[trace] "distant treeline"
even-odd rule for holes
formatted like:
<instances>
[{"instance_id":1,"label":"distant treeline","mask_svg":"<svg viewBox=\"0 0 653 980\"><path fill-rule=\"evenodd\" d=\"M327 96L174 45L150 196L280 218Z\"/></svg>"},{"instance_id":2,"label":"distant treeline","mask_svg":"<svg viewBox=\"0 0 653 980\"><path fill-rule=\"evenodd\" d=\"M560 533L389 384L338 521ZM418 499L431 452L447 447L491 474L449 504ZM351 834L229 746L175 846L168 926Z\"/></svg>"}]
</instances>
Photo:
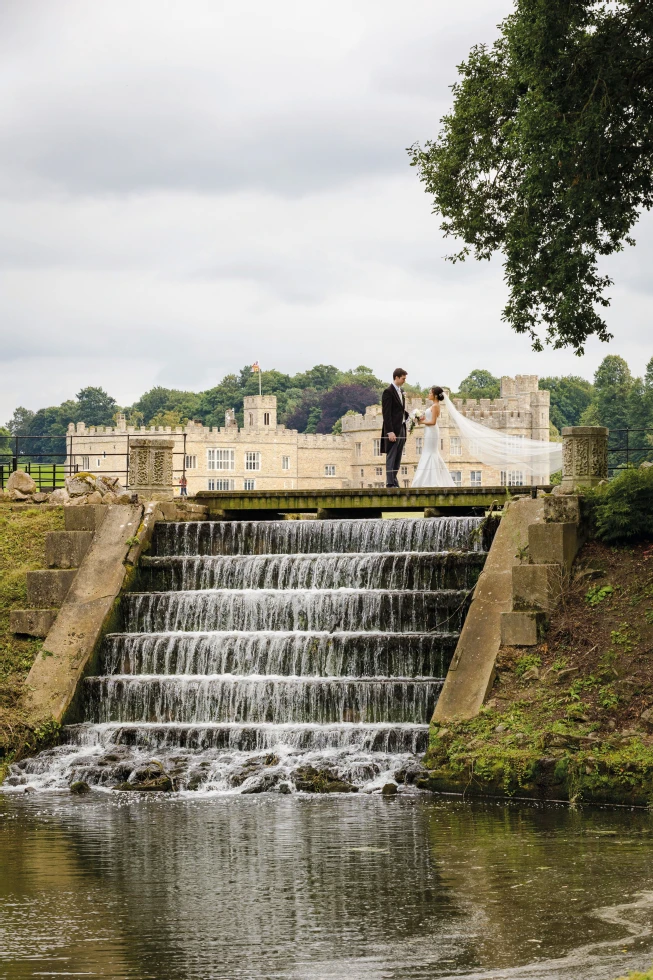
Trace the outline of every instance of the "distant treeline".
<instances>
[{"instance_id":1,"label":"distant treeline","mask_svg":"<svg viewBox=\"0 0 653 980\"><path fill-rule=\"evenodd\" d=\"M227 409L235 409L238 422L242 426L244 397L259 393L259 377L248 365L237 374L227 374L217 386L199 393L156 386L148 391L130 406L121 406L102 388L88 387L60 405L32 411L19 406L4 429L0 429L0 454L12 454L11 436L39 437L21 444L21 455L39 456L42 461L55 461L65 455L64 435L70 422L82 421L89 425L113 425L119 412L125 414L130 425L163 426L183 425L190 419L201 421L205 426L223 426ZM262 394L277 396L279 422L300 432L327 433L339 431L339 419L348 412L364 412L366 407L379 401L381 391L389 382L375 376L369 367L362 365L352 370L343 371L332 365L318 365L305 372L289 375L275 370L263 371L260 375ZM615 428L653 428L653 357L649 363L644 378L633 377L626 362L620 356L608 355L597 370L593 383L576 376L546 377L540 380L540 388L551 391L551 421L555 429L578 424L600 424ZM465 398L499 397L500 381L488 371L479 368L466 377L455 394ZM407 393L424 394L427 390L406 385Z\"/></svg>"}]
</instances>

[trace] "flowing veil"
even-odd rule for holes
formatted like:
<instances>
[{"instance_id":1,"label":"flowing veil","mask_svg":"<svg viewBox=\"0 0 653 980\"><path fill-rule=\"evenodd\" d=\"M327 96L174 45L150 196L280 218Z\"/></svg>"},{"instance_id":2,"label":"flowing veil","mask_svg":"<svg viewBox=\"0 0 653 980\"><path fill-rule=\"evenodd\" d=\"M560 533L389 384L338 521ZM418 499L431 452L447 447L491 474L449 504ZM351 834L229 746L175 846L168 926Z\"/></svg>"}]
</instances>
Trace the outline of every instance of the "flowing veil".
<instances>
[{"instance_id":1,"label":"flowing veil","mask_svg":"<svg viewBox=\"0 0 653 980\"><path fill-rule=\"evenodd\" d=\"M479 423L466 417L456 408L445 392L444 401L451 421L460 434L463 458L476 460L487 465L506 471L517 468L525 475L537 477L537 482L547 483L552 472L562 469L562 443L555 443L512 435Z\"/></svg>"}]
</instances>

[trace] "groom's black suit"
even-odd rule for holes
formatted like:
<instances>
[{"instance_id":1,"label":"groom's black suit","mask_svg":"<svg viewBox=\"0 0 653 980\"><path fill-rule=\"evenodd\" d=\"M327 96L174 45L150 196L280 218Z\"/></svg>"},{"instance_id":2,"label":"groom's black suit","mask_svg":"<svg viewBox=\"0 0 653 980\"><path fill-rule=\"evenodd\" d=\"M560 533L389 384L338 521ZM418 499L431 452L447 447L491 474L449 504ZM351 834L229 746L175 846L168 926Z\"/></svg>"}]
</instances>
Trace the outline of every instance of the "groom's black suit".
<instances>
[{"instance_id":1,"label":"groom's black suit","mask_svg":"<svg viewBox=\"0 0 653 980\"><path fill-rule=\"evenodd\" d=\"M405 397L403 393L399 394L395 385L391 384L382 394L382 406L383 424L381 438L381 452L386 454L386 487L399 487L397 475L399 470L406 437L406 421L408 414L405 410ZM386 437L392 431L396 437L396 441L391 441Z\"/></svg>"}]
</instances>

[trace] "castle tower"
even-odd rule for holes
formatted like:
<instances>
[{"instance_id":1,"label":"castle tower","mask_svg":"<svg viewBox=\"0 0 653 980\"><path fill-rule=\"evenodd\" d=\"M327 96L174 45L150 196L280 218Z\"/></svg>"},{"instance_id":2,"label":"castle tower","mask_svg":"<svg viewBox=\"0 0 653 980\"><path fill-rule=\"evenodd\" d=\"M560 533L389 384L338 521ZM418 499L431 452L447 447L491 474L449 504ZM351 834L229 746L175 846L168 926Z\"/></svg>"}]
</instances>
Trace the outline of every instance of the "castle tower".
<instances>
[{"instance_id":1,"label":"castle tower","mask_svg":"<svg viewBox=\"0 0 653 980\"><path fill-rule=\"evenodd\" d=\"M247 430L258 429L275 429L277 425L277 401L276 396L267 395L265 396L246 396L244 399L244 428Z\"/></svg>"}]
</instances>

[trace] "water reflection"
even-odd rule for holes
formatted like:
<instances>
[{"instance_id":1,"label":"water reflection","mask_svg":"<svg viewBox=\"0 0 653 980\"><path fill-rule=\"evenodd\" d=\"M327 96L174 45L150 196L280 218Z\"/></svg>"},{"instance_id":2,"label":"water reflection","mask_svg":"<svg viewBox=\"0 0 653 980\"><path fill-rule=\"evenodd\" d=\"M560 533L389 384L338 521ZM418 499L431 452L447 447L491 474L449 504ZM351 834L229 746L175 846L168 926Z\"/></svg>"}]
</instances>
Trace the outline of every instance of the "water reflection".
<instances>
[{"instance_id":1,"label":"water reflection","mask_svg":"<svg viewBox=\"0 0 653 980\"><path fill-rule=\"evenodd\" d=\"M574 813L561 809L457 803L415 796L386 801L379 798L232 797L146 800L95 794L90 798L34 795L0 798L0 962L7 978L81 976L167 980L179 978L399 980L454 977L607 980L626 968L642 968L653 960L652 920L651 817L640 813Z\"/></svg>"}]
</instances>

